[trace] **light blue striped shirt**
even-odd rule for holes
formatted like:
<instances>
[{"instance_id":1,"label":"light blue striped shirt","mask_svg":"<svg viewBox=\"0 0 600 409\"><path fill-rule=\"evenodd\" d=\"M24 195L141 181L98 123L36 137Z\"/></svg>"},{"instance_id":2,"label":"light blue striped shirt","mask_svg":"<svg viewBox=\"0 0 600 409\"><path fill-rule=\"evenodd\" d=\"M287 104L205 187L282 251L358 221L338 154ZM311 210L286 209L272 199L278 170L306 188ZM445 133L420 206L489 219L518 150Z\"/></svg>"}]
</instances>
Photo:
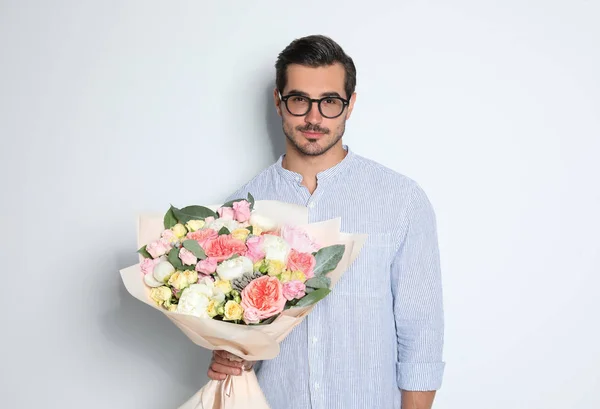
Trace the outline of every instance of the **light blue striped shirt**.
<instances>
[{"instance_id":1,"label":"light blue striped shirt","mask_svg":"<svg viewBox=\"0 0 600 409\"><path fill-rule=\"evenodd\" d=\"M342 231L367 234L368 238L359 256L326 298L319 303L307 318L288 335L281 345L280 355L274 359L257 363L256 370L258 380L272 409L401 409L401 389L426 391L440 389L445 364L442 358L444 324L441 277L435 215L431 204L423 190L415 181L355 153L345 145L348 154L341 162L317 175L318 186L312 195L301 183L301 176L282 167L282 156L232 195L227 200L246 197L249 191L257 200L278 200L308 206L310 223L341 217Z\"/></svg>"}]
</instances>

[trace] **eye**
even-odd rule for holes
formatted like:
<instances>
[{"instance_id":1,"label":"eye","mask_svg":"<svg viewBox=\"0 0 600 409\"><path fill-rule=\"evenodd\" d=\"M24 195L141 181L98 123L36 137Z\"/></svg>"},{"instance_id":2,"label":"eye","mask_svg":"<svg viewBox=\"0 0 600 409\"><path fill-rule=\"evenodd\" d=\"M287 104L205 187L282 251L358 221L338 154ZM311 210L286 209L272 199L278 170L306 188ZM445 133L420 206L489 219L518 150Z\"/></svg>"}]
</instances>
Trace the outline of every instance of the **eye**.
<instances>
[{"instance_id":1,"label":"eye","mask_svg":"<svg viewBox=\"0 0 600 409\"><path fill-rule=\"evenodd\" d=\"M308 100L304 97L300 96L294 96L290 99L294 102L303 103L307 101Z\"/></svg>"}]
</instances>

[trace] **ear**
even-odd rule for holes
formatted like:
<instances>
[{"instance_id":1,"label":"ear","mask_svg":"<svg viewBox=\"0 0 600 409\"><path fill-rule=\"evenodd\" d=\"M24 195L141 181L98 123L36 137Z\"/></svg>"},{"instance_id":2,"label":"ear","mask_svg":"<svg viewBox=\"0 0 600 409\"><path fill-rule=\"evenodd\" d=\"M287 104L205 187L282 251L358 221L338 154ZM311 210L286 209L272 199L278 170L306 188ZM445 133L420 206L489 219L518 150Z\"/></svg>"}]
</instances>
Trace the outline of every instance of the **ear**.
<instances>
[{"instance_id":1,"label":"ear","mask_svg":"<svg viewBox=\"0 0 600 409\"><path fill-rule=\"evenodd\" d=\"M350 98L348 109L347 107L346 120L348 120L349 119L353 110L357 95L355 91Z\"/></svg>"},{"instance_id":2,"label":"ear","mask_svg":"<svg viewBox=\"0 0 600 409\"><path fill-rule=\"evenodd\" d=\"M277 112L280 117L282 116L281 108L281 104L282 102L279 97L279 92L277 88L278 87L275 87L273 93L274 102L276 109Z\"/></svg>"}]
</instances>

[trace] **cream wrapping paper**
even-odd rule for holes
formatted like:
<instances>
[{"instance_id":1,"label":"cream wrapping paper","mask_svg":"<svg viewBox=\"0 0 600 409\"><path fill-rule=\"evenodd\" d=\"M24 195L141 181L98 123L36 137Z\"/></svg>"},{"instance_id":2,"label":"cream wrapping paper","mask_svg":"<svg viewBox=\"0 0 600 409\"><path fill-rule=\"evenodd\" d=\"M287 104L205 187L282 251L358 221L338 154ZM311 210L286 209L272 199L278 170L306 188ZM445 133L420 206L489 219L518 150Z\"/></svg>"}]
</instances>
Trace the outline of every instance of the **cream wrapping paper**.
<instances>
[{"instance_id":1,"label":"cream wrapping paper","mask_svg":"<svg viewBox=\"0 0 600 409\"><path fill-rule=\"evenodd\" d=\"M155 304L149 296L150 289L145 286L139 263L119 271L124 284L131 296L164 313L193 343L210 350L224 350L250 361L268 360L276 357L279 353L279 344L319 303L303 308L291 308L282 312L280 316L270 324L262 325L243 325L222 321L197 317L169 311ZM255 201L254 212L269 217L280 224L285 223L301 226L307 230L322 247L340 243L345 245L345 251L336 269L326 275L331 278L331 288L334 292L334 286L358 255L366 239L366 235L344 233L340 231L342 221L338 218L316 223L308 223L308 212L306 207L275 201ZM253 370L243 372L241 376L230 376L224 381L211 380L178 409L270 409ZM141 214L138 219L138 249L159 237L164 228L162 214ZM215 210L220 206L206 206Z\"/></svg>"}]
</instances>

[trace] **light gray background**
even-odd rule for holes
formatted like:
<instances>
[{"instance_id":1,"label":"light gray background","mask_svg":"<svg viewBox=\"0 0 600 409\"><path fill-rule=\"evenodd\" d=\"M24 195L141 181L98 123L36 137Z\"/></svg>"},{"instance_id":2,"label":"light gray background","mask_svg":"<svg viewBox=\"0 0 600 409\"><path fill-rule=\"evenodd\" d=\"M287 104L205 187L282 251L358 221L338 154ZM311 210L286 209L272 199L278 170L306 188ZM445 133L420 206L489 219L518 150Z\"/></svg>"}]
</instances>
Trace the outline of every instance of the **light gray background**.
<instances>
[{"instance_id":1,"label":"light gray background","mask_svg":"<svg viewBox=\"0 0 600 409\"><path fill-rule=\"evenodd\" d=\"M446 375L435 409L555 409L600 407L599 380L600 190L600 7L596 1L467 1L337 2L52 1L0 1L0 116L2 193L0 246L3 265L0 406L8 408L175 408L204 384L209 355L188 341L166 318L127 295L117 270L135 262L135 213L143 210L166 210L168 204L217 203L282 153L282 134L271 100L276 54L294 38L311 33L329 34L342 44L358 66L358 100L344 140L355 150L419 181L437 210L444 277L447 322Z\"/></svg>"}]
</instances>

